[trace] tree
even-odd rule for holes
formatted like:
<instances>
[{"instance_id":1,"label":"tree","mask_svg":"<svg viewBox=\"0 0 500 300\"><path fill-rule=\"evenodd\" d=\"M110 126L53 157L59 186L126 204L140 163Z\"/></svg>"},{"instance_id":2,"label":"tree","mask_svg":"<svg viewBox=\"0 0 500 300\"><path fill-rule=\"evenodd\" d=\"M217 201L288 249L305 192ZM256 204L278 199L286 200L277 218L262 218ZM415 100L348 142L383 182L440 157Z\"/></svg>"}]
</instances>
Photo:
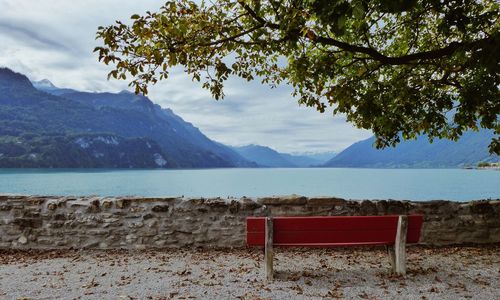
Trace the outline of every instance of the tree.
<instances>
[{"instance_id":1,"label":"tree","mask_svg":"<svg viewBox=\"0 0 500 300\"><path fill-rule=\"evenodd\" d=\"M216 0L199 4L186 0L169 1L157 12L147 12L144 16L133 15L131 25L118 21L113 26L99 27L97 37L103 41L103 46L96 47L100 60L115 67L108 76L126 80L128 73L134 77L130 84L138 92L147 93L147 86L167 78L171 67L180 65L217 99L224 98L223 85L230 75L250 80L258 79L272 87L282 84L290 84L301 104L314 107L321 112L331 109L334 114L345 114L348 120L358 127L372 130L377 138L376 147L383 147L397 144L401 138L410 139L426 133L430 140L441 137L457 140L464 131L481 127L491 129L500 135L500 74L500 16L499 3L495 1L451 0L232 0ZM500 138L495 137L490 144L490 152L500 154Z\"/></svg>"}]
</instances>

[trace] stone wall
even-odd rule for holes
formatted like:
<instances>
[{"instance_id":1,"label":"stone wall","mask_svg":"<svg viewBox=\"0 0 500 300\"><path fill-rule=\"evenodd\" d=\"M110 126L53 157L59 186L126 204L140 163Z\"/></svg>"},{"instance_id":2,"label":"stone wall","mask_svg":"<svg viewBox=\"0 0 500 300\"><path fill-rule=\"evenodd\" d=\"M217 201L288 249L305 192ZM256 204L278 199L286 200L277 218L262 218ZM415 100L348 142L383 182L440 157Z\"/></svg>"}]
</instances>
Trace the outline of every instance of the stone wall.
<instances>
[{"instance_id":1,"label":"stone wall","mask_svg":"<svg viewBox=\"0 0 500 300\"><path fill-rule=\"evenodd\" d=\"M424 244L439 245L473 243L493 243L500 242L500 199L475 201L465 203L444 201L412 202L408 201L351 201L335 198L310 198L295 196L252 199L246 198L236 199L138 198L62 197L0 196L0 249L36 249L95 248L106 249L115 248L142 249L154 247L245 247L245 220L246 216L283 215L358 215L421 214L425 216L421 241Z\"/></svg>"}]
</instances>

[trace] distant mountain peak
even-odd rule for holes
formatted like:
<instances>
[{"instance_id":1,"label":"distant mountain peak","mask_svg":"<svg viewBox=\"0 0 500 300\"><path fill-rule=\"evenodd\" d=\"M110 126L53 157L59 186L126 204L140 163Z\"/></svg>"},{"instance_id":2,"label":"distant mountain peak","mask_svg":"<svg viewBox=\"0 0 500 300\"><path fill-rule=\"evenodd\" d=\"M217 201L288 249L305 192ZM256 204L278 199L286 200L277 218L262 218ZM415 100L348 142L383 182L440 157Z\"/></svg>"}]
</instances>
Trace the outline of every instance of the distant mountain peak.
<instances>
[{"instance_id":1,"label":"distant mountain peak","mask_svg":"<svg viewBox=\"0 0 500 300\"><path fill-rule=\"evenodd\" d=\"M57 88L52 82L47 79L43 79L39 81L32 81L32 84L37 88L53 88L53 89Z\"/></svg>"},{"instance_id":2,"label":"distant mountain peak","mask_svg":"<svg viewBox=\"0 0 500 300\"><path fill-rule=\"evenodd\" d=\"M58 87L53 84L50 80L46 79L43 79L38 81L32 80L31 83L37 90L46 91L51 91L59 89Z\"/></svg>"},{"instance_id":3,"label":"distant mountain peak","mask_svg":"<svg viewBox=\"0 0 500 300\"><path fill-rule=\"evenodd\" d=\"M234 147L232 148L242 156L248 160L256 163L260 166L265 167L295 167L296 165L289 161L285 158L279 153L270 147L252 144L244 146Z\"/></svg>"},{"instance_id":4,"label":"distant mountain peak","mask_svg":"<svg viewBox=\"0 0 500 300\"><path fill-rule=\"evenodd\" d=\"M313 154L308 155L304 154L300 155L296 154L282 153L278 152L271 147L253 144L242 146L236 146L232 148L248 160L256 162L259 166L272 167L308 167L321 165L334 156L333 152L316 152Z\"/></svg>"}]
</instances>

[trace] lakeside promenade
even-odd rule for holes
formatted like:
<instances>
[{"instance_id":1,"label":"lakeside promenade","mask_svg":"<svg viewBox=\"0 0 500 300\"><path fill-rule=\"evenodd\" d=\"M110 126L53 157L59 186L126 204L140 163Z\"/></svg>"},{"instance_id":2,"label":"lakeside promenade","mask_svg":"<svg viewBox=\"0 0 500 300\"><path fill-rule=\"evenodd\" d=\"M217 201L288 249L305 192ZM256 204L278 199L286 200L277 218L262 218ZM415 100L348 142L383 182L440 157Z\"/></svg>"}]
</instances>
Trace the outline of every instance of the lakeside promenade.
<instances>
[{"instance_id":1,"label":"lakeside promenade","mask_svg":"<svg viewBox=\"0 0 500 300\"><path fill-rule=\"evenodd\" d=\"M263 252L257 249L199 250L93 251L52 251L40 252L4 251L0 253L0 298L5 299L385 299L499 299L500 244L474 247L408 247L408 272L405 278L389 274L389 263L384 248L288 249L277 249L275 265L278 279L269 284L263 279Z\"/></svg>"}]
</instances>

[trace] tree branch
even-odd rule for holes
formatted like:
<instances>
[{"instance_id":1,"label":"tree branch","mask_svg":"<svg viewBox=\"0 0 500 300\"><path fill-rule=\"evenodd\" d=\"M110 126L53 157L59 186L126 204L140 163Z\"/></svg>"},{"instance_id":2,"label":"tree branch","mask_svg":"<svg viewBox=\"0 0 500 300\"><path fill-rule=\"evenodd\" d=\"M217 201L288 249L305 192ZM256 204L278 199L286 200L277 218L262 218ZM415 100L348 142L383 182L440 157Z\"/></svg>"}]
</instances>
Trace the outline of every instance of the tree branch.
<instances>
[{"instance_id":1,"label":"tree branch","mask_svg":"<svg viewBox=\"0 0 500 300\"><path fill-rule=\"evenodd\" d=\"M256 30L264 27L264 25L262 24L260 24L249 29L241 32L239 34L218 40L209 43L199 44L195 46L211 46L222 43L230 41L233 41L240 37L241 37Z\"/></svg>"},{"instance_id":2,"label":"tree branch","mask_svg":"<svg viewBox=\"0 0 500 300\"><path fill-rule=\"evenodd\" d=\"M316 43L334 46L346 51L367 54L372 58L385 64L392 65L401 65L410 63L419 60L429 60L436 59L453 54L457 50L462 47L469 48L482 43L489 42L492 38L487 38L466 43L453 42L444 48L411 54L395 57L389 57L372 48L364 47L350 44L330 38L318 36L310 30L306 36L306 38Z\"/></svg>"},{"instance_id":3,"label":"tree branch","mask_svg":"<svg viewBox=\"0 0 500 300\"><path fill-rule=\"evenodd\" d=\"M243 1L238 1L238 2L253 18L261 24L273 29L278 29L280 28L279 25L267 21L261 17L248 5Z\"/></svg>"}]
</instances>

